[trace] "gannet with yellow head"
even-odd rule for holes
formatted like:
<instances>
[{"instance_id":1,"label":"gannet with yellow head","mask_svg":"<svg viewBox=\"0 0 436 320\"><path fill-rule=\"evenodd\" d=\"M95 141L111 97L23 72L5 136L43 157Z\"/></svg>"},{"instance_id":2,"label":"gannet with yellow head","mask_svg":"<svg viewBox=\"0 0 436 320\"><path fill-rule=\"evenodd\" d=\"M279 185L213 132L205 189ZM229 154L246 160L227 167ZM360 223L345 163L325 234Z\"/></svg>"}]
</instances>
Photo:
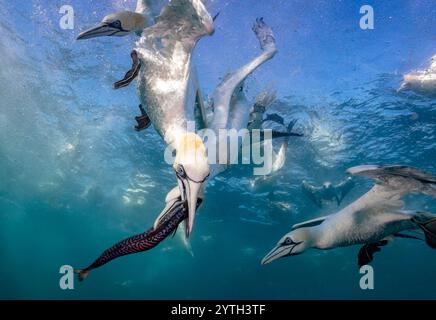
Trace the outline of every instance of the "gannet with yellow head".
<instances>
[{"instance_id":1,"label":"gannet with yellow head","mask_svg":"<svg viewBox=\"0 0 436 320\"><path fill-rule=\"evenodd\" d=\"M178 145L177 152L173 167L177 177L181 198L187 205L188 215L188 219L186 225L185 233L188 237L192 231L194 223L198 200L203 198L204 188L204 184L210 174L208 160L205 147L202 140L197 134L190 132L182 135L177 143Z\"/></svg>"},{"instance_id":2,"label":"gannet with yellow head","mask_svg":"<svg viewBox=\"0 0 436 320\"><path fill-rule=\"evenodd\" d=\"M168 0L138 0L135 12L126 10L105 16L100 24L79 34L77 40L87 39L105 36L125 36L131 34L135 34L140 35L144 29L154 24L154 19L159 13L164 3L168 2Z\"/></svg>"},{"instance_id":3,"label":"gannet with yellow head","mask_svg":"<svg viewBox=\"0 0 436 320\"><path fill-rule=\"evenodd\" d=\"M203 192L204 184L210 173L206 149L201 139L196 133L187 131L188 121L195 119L193 109L197 95L196 88L192 86L192 78L191 65L192 53L197 43L201 38L214 32L213 20L200 0L173 0L164 8L153 26L145 29L135 48L142 66L138 78L138 95L145 110L158 133L162 136L167 144L177 153L173 166L177 179L181 196L186 203L188 211L188 217L186 225L186 236L191 234L195 217L198 196Z\"/></svg>"},{"instance_id":4,"label":"gannet with yellow head","mask_svg":"<svg viewBox=\"0 0 436 320\"><path fill-rule=\"evenodd\" d=\"M138 0L136 12L124 11L106 16L100 25L84 32L79 35L78 39L86 39L104 36L123 36L128 34L135 33L141 36L132 55L133 67L126 75L124 79L118 82L115 87L121 87L127 85L139 74L137 84L139 97L141 101L141 111L150 119L158 133L163 137L166 143L176 151L176 158L174 164L180 190L180 194L186 201L189 212L189 217L186 229L187 236L192 232L192 224L194 220L197 198L209 173L205 148L200 137L193 132L187 132L187 122L194 119L193 107L196 102L202 107L201 95L195 70L192 66L191 60L192 54L197 42L204 36L214 33L213 20L200 0L177 0L167 1Z\"/></svg>"}]
</instances>

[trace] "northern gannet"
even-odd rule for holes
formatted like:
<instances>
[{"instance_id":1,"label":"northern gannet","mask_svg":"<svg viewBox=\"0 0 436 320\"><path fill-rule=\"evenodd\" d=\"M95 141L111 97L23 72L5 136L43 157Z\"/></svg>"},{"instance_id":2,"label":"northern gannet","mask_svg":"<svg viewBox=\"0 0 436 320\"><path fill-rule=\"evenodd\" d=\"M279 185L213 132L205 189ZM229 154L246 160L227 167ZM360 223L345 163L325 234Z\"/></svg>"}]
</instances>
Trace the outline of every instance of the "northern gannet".
<instances>
[{"instance_id":1,"label":"northern gannet","mask_svg":"<svg viewBox=\"0 0 436 320\"><path fill-rule=\"evenodd\" d=\"M427 94L436 94L436 55L430 59L430 65L427 69L423 70L414 71L404 75L402 84L398 90L399 92L403 91L410 90L420 93Z\"/></svg>"},{"instance_id":2,"label":"northern gannet","mask_svg":"<svg viewBox=\"0 0 436 320\"><path fill-rule=\"evenodd\" d=\"M79 34L77 40L87 39L105 36L125 36L131 34L135 34L140 37L143 31L156 23L156 19L159 15L169 0L138 0L135 12L129 11L124 11L111 14L103 18L102 22L96 26ZM140 60L136 51L131 52L132 63L132 67L125 75L123 79L114 83L114 89L118 89L129 85L138 75L141 68ZM199 85L197 71L195 67L191 66L189 81L190 94L195 95L195 102L203 114L206 114L204 108L203 96ZM141 116L135 117L138 124L134 127L138 132L150 127L151 121L142 104L139 107L141 112ZM185 4L174 1L171 5L176 7ZM201 118L201 122L204 126L206 120ZM218 13L213 19L213 22L219 15ZM171 23L167 23L167 27L171 27ZM166 30L161 30L163 34ZM169 28L167 31L172 32Z\"/></svg>"},{"instance_id":3,"label":"northern gannet","mask_svg":"<svg viewBox=\"0 0 436 320\"><path fill-rule=\"evenodd\" d=\"M247 126L249 115L251 110L243 104L235 104L231 108L231 101L235 94L241 98L240 87L245 79L256 69L274 56L276 52L275 41L272 31L262 20L258 18L253 29L261 44L262 53L251 62L228 76L218 87L215 92L213 101L219 109L219 114L215 108L213 119L208 123L208 127L217 130L234 126L238 128ZM189 218L191 207L186 206L184 186L171 189L166 198L166 206L157 219L152 229L145 233L122 241L107 250L94 262L87 268L75 271L79 274L79 280L84 280L91 270L102 266L112 260L125 255L146 251L154 247L171 234L177 230L179 224ZM203 159L203 144L200 138L194 133L188 133L190 142L199 146L200 152L199 158ZM203 188L199 187L194 209L198 208L204 200ZM185 157L191 158L195 156L188 152L181 153L177 152L175 163L183 162ZM175 164L175 169L178 176L182 177L186 176L186 169ZM212 165L216 168L210 172L211 178L223 171L220 165ZM165 135L169 144L173 140L185 141L186 139L171 135ZM183 12L188 17L193 17L191 12ZM228 117L231 110L236 118ZM180 178L179 183L186 183ZM232 122L228 118L238 120ZM148 85L154 88L153 84L149 83ZM148 54L146 50L141 54ZM172 121L172 125L179 126ZM178 120L184 123L183 118ZM222 115L226 118L223 122ZM181 132L182 137L185 133ZM169 26L161 26L166 28Z\"/></svg>"},{"instance_id":4,"label":"northern gannet","mask_svg":"<svg viewBox=\"0 0 436 320\"><path fill-rule=\"evenodd\" d=\"M122 11L105 16L100 24L88 30L81 32L77 38L79 40L87 39L105 36L125 36L131 34L137 34L139 37L144 29L154 24L155 17L158 16L163 3L169 1L145 0L137 0L136 11Z\"/></svg>"},{"instance_id":5,"label":"northern gannet","mask_svg":"<svg viewBox=\"0 0 436 320\"><path fill-rule=\"evenodd\" d=\"M104 35L113 36L121 36L134 32L140 33L141 37L136 44L136 48L131 54L133 63L132 68L126 75L124 79L115 84L116 88L125 86L138 76L138 94L141 101L141 116L137 118L138 123L137 130L145 129L151 121L157 131L169 146L176 150L176 157L173 165L177 178L182 197L187 203L189 210L189 218L186 225L186 236L191 233L195 215L195 205L198 194L202 192L203 185L209 174L209 169L205 147L200 137L193 132L187 132L187 121L194 120L193 113L193 107L196 102L202 105L198 82L196 73L191 64L192 53L197 43L201 38L214 32L213 20L200 0L172 0L163 8L157 18L150 9L152 1L138 0L136 12L125 11L107 16L100 25L84 32L79 35L78 39L87 39Z\"/></svg>"},{"instance_id":6,"label":"northern gannet","mask_svg":"<svg viewBox=\"0 0 436 320\"><path fill-rule=\"evenodd\" d=\"M191 234L195 218L197 198L203 192L204 184L210 173L205 146L200 136L193 132L187 132L188 121L193 120L193 106L198 95L197 88L191 86L192 82L191 63L192 53L197 43L201 38L214 32L213 20L200 0L173 0L162 10L154 25L144 30L135 48L141 63L141 69L138 79L138 94L144 109L158 133L162 136L166 143L176 151L176 157L173 165L176 175L182 200L186 201L189 217L186 224L186 233L187 237Z\"/></svg>"},{"instance_id":7,"label":"northern gannet","mask_svg":"<svg viewBox=\"0 0 436 320\"><path fill-rule=\"evenodd\" d=\"M266 114L266 112L271 105L276 101L276 92L265 90L258 95L251 111L248 126L248 130L262 130L265 123L271 123L282 128L280 131L274 130L272 132L272 139L282 138L280 144L278 151L276 153L273 149L272 161L268 170L272 174L260 177L255 177L251 183L252 187L261 181L265 181L275 173L282 169L285 164L286 158L286 151L291 137L302 137L304 134L295 133L293 130L297 120L292 120L286 127L284 118L276 113Z\"/></svg>"},{"instance_id":8,"label":"northern gannet","mask_svg":"<svg viewBox=\"0 0 436 320\"><path fill-rule=\"evenodd\" d=\"M330 201L335 199L339 207L342 201L355 185L353 179L349 177L341 182L335 185L330 182L326 182L320 187L309 184L305 179L302 183L302 190L318 207L322 208L322 204L323 200Z\"/></svg>"},{"instance_id":9,"label":"northern gannet","mask_svg":"<svg viewBox=\"0 0 436 320\"><path fill-rule=\"evenodd\" d=\"M277 52L274 35L272 29L264 22L263 18L258 18L253 27L253 31L258 39L262 50L261 54L256 57L246 65L235 71L228 74L212 93L209 105L204 108L213 110L212 118L209 120L206 114L200 114L201 118L205 120L207 129L214 131L217 137L220 129L234 129L238 130L247 128L252 110L243 90L244 81L250 75L259 67L274 57ZM177 189L173 189L167 196L167 206L161 213L155 222L155 227L159 227L161 219L169 214L168 208L171 208L173 202L177 200L180 195ZM210 179L211 179L223 172L228 168L229 164L223 164L218 161L211 161L214 163L210 167ZM199 200L203 202L204 196L203 191L199 195ZM217 146L226 145L217 139ZM217 157L219 157L219 153L223 150L218 150Z\"/></svg>"},{"instance_id":10,"label":"northern gannet","mask_svg":"<svg viewBox=\"0 0 436 320\"><path fill-rule=\"evenodd\" d=\"M424 212L412 212L403 210L404 204L401 198L410 193L421 193L436 197L436 176L411 167L403 166L385 166L368 165L350 168L348 172L353 175L366 176L375 179L376 185L360 198L335 214L301 223L293 226L292 231L281 238L276 247L262 259L262 264L267 264L279 258L301 254L310 248L325 250L359 244L363 245L359 253L359 266L365 265L372 261L374 252L380 251L379 247L387 244L389 240L395 237L416 238L401 232L419 229L423 231L427 243L431 248L436 248L436 215Z\"/></svg>"}]
</instances>

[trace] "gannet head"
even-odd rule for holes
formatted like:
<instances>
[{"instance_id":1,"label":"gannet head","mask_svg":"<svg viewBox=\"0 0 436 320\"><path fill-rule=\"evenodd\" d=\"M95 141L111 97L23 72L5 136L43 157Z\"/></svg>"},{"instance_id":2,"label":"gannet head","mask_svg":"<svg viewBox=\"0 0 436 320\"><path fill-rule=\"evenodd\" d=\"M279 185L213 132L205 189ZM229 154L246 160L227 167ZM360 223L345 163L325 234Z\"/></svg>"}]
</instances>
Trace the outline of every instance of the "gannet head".
<instances>
[{"instance_id":1,"label":"gannet head","mask_svg":"<svg viewBox=\"0 0 436 320\"><path fill-rule=\"evenodd\" d=\"M176 157L173 165L177 178L181 196L187 207L188 213L188 217L186 225L186 235L188 238L192 231L197 207L197 201L204 191L204 184L210 174L210 171L206 149L203 142L199 136L194 133L186 133L179 139Z\"/></svg>"},{"instance_id":2,"label":"gannet head","mask_svg":"<svg viewBox=\"0 0 436 320\"><path fill-rule=\"evenodd\" d=\"M97 26L83 32L79 34L77 40L88 39L97 37L108 36L125 36L132 33L141 33L148 25L145 17L141 14L135 12L127 11L123 11L117 13L111 14L105 17L101 23Z\"/></svg>"},{"instance_id":3,"label":"gannet head","mask_svg":"<svg viewBox=\"0 0 436 320\"><path fill-rule=\"evenodd\" d=\"M263 259L261 263L263 265L270 263L275 260L284 257L297 255L303 253L306 249L310 248L312 243L310 233L308 228L301 228L292 231L288 233L280 239L275 248L270 251Z\"/></svg>"}]
</instances>

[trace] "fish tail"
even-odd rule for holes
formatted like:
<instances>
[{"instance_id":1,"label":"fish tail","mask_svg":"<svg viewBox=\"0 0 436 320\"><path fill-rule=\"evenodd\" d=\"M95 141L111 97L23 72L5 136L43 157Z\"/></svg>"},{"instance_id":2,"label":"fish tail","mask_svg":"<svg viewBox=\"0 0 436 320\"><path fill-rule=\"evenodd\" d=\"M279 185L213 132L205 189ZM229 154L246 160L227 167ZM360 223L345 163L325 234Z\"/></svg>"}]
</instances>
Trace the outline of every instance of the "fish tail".
<instances>
[{"instance_id":1,"label":"fish tail","mask_svg":"<svg viewBox=\"0 0 436 320\"><path fill-rule=\"evenodd\" d=\"M86 269L76 269L78 270L74 270L74 273L78 274L79 281L81 282L83 281L88 277L90 270Z\"/></svg>"}]
</instances>

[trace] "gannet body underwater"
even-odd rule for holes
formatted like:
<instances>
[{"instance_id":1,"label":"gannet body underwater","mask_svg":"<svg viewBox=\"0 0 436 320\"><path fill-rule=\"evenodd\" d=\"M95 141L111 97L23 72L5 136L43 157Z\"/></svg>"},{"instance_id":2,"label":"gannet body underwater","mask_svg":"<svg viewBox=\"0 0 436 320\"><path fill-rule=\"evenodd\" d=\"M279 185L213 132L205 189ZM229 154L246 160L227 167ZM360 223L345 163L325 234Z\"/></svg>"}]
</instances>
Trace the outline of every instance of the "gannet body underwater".
<instances>
[{"instance_id":1,"label":"gannet body underwater","mask_svg":"<svg viewBox=\"0 0 436 320\"><path fill-rule=\"evenodd\" d=\"M197 43L201 38L214 32L213 20L200 0L173 0L165 6L156 18L150 9L152 2L138 0L136 12L125 11L107 16L100 25L84 32L79 35L78 39L87 39L104 35L124 35L134 32L140 32L141 36L136 45L136 49L131 54L133 63L132 68L125 76L123 80L116 82L115 88L125 87L138 76L138 94L141 101L141 116L137 117L138 124L135 128L139 131L149 126L151 122L159 134L176 152L176 158L173 165L183 199L187 201L187 205L189 209L189 217L186 227L187 237L191 233L194 220L196 200L209 173L205 148L200 137L193 132L187 132L187 121L194 120L193 111L189 112L189 108L194 106L200 95L197 76L191 65L192 53Z\"/></svg>"},{"instance_id":2,"label":"gannet body underwater","mask_svg":"<svg viewBox=\"0 0 436 320\"><path fill-rule=\"evenodd\" d=\"M305 179L302 183L302 190L318 207L322 208L323 201L328 201L335 200L339 207L345 197L351 190L355 184L352 178L348 176L348 178L341 182L335 185L330 182L326 182L320 187L309 184Z\"/></svg>"},{"instance_id":3,"label":"gannet body underwater","mask_svg":"<svg viewBox=\"0 0 436 320\"><path fill-rule=\"evenodd\" d=\"M426 242L431 248L436 248L436 215L425 212L413 212L404 210L404 203L401 199L408 194L422 193L436 198L436 176L426 173L414 168L403 166L381 166L369 165L354 167L348 170L350 174L370 177L376 180L376 185L360 198L335 214L294 225L291 231L282 238L274 249L263 258L262 264L267 264L279 258L301 254L311 248L325 250L359 244L363 245L358 256L358 262L360 266L368 264L372 261L374 253L380 251L380 247L385 245L395 237L410 238L416 239L416 237L402 233L406 231L421 230L424 234Z\"/></svg>"},{"instance_id":4,"label":"gannet body underwater","mask_svg":"<svg viewBox=\"0 0 436 320\"><path fill-rule=\"evenodd\" d=\"M398 90L399 92L404 91L410 90L414 91L418 93L427 94L431 95L436 94L436 55L430 59L430 66L425 70L421 70L412 72L404 75L403 82Z\"/></svg>"},{"instance_id":5,"label":"gannet body underwater","mask_svg":"<svg viewBox=\"0 0 436 320\"><path fill-rule=\"evenodd\" d=\"M250 105L243 90L243 85L246 78L262 65L274 57L277 52L274 35L271 28L261 19L257 19L253 27L253 31L258 39L260 43L262 51L260 55L256 57L250 62L234 72L228 74L212 93L210 104L204 109L198 109L202 112L205 112L206 108L213 109L213 114L210 120L204 113L200 115L203 120L205 118L206 128L214 132L218 136L219 129L234 129L239 130L247 127L251 111ZM173 203L180 197L179 189L174 189L168 194L166 207L155 221L155 227L159 226L161 220L172 212L167 209L172 207ZM210 180L225 171L229 166L229 164L223 164L213 160L210 169ZM200 193L198 198L201 203L204 199L204 195ZM216 141L219 146L227 144ZM216 156L219 157L219 149Z\"/></svg>"},{"instance_id":6,"label":"gannet body underwater","mask_svg":"<svg viewBox=\"0 0 436 320\"><path fill-rule=\"evenodd\" d=\"M262 20L258 18L253 29L261 44L262 53L246 65L228 76L218 87L213 95L214 111L213 119L208 123L208 127L215 131L232 126L239 128L246 127L251 109L243 103L231 105L232 97L241 93L239 89L244 80L256 69L274 56L277 51L275 45L275 40L271 29ZM153 248L170 235L177 231L178 225L190 218L190 209L187 205L186 196L183 198L184 189L179 186L171 190L166 197L166 206L156 220L154 226L147 232L124 240L107 250L87 268L74 271L79 274L79 280L84 280L91 270L95 269L121 256L142 252ZM177 164L185 162L185 158L203 158L203 143L195 133L190 133L187 143L195 145L200 155L194 155L189 152L177 152L174 167L180 183L184 184L187 178L191 181L192 177L187 176L187 169ZM158 128L165 137L167 142L177 146L177 141L184 141L171 132L175 126L179 132L180 123L184 123L184 118L179 119L179 123L171 119L170 125L161 122L155 114L158 125L162 123L162 127ZM214 170L210 170L210 179L225 170L226 165L213 165ZM196 210L204 200L203 188L198 188L195 206ZM179 101L183 101L184 92L177 91L178 97L173 97ZM147 89L152 91L155 87L152 83L146 82ZM184 86L179 86L179 91L186 86L186 81ZM185 55L185 63L190 61ZM233 112L233 118L229 117L230 112ZM181 111L184 115L185 110L175 109ZM157 66L155 72L160 71ZM231 119L238 119L238 121L231 121ZM189 29L184 31L191 33ZM184 71L188 71L186 65ZM161 112L162 107L157 108ZM169 108L168 104L163 107ZM151 99L150 103L156 101ZM145 78L140 81L147 81ZM178 68L183 67L178 64Z\"/></svg>"},{"instance_id":7,"label":"gannet body underwater","mask_svg":"<svg viewBox=\"0 0 436 320\"><path fill-rule=\"evenodd\" d=\"M176 21L179 17L169 15L160 17L160 14L169 0L138 0L135 12L131 11L123 11L111 14L104 17L101 23L94 27L80 33L76 40L81 40L107 36L117 36L119 37L134 34L141 37L144 30L155 25L158 19L160 22L159 30L160 35L153 30L149 32L159 40L159 36L164 36L166 32L171 32L172 23L181 23L181 21ZM138 52L134 50L131 54L132 63L132 67L125 75L123 79L114 83L114 89L119 89L127 86L139 75L142 65ZM189 82L188 87L191 101L195 99L200 109L204 108L202 95L198 80L197 72L195 67L189 64L190 70ZM137 131L141 131L149 127L151 122L146 110L146 105L140 103L139 107L141 114L136 119L138 124L134 127ZM172 1L169 6L175 8L175 10L184 6L189 6L189 2L183 1ZM183 40L179 38L180 42L189 41L187 38ZM163 23L161 22L168 18L170 21ZM184 32L181 30L173 30L173 32ZM187 16L187 20L196 18ZM138 85L138 93L141 89L139 83ZM156 54L155 58L160 59ZM218 16L216 15L213 20ZM169 41L175 41L175 39Z\"/></svg>"}]
</instances>

